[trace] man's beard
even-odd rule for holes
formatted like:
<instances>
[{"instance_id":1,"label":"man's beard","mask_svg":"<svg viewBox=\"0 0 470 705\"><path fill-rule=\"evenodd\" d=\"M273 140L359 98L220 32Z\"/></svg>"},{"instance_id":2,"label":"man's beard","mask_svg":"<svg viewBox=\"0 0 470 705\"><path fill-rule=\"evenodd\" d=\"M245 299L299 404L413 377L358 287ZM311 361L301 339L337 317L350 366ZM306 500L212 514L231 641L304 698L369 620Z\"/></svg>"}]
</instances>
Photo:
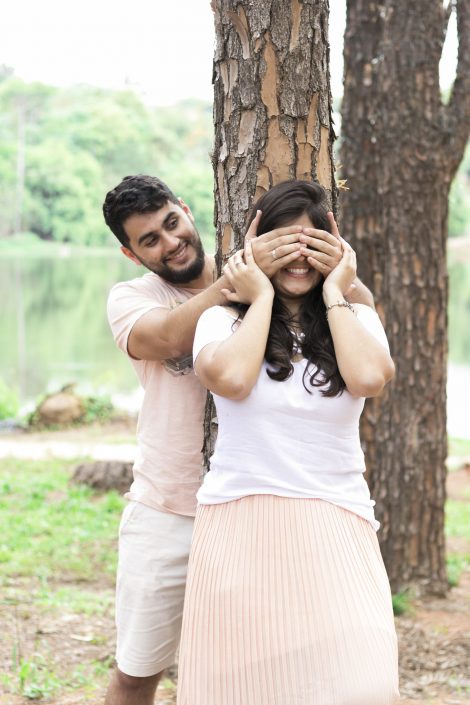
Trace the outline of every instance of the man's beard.
<instances>
[{"instance_id":1,"label":"man's beard","mask_svg":"<svg viewBox=\"0 0 470 705\"><path fill-rule=\"evenodd\" d=\"M205 264L205 255L202 243L198 234L196 233L189 240L185 241L189 247L193 247L197 257L187 266L176 270L172 269L170 265L162 261L158 266L152 265L139 257L138 258L145 267L166 281L172 284L186 284L196 279L202 274Z\"/></svg>"}]
</instances>

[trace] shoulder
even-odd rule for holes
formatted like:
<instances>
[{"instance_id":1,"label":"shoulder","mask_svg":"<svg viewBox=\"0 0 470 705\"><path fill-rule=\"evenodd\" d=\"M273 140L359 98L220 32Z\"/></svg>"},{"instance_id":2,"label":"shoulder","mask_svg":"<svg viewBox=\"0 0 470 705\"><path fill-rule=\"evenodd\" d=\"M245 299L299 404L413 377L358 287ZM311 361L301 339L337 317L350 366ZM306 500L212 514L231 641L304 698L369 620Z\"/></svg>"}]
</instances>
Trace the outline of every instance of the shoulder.
<instances>
[{"instance_id":1,"label":"shoulder","mask_svg":"<svg viewBox=\"0 0 470 705\"><path fill-rule=\"evenodd\" d=\"M237 312L223 306L214 306L205 310L199 318L196 329L193 348L193 359L195 360L200 351L207 345L212 342L220 342L230 337L236 329L236 324L238 316Z\"/></svg>"},{"instance_id":2,"label":"shoulder","mask_svg":"<svg viewBox=\"0 0 470 705\"><path fill-rule=\"evenodd\" d=\"M171 287L157 275L153 273L148 273L130 280L117 283L110 289L109 298L116 298L125 295L133 295L137 294L148 295L154 295L163 292L169 291Z\"/></svg>"},{"instance_id":3,"label":"shoulder","mask_svg":"<svg viewBox=\"0 0 470 705\"><path fill-rule=\"evenodd\" d=\"M211 321L218 322L222 321L226 322L230 321L232 323L237 320L239 316L238 312L234 309L230 307L226 306L217 305L209 308L204 311L199 318L198 325L201 321L203 323Z\"/></svg>"}]
</instances>

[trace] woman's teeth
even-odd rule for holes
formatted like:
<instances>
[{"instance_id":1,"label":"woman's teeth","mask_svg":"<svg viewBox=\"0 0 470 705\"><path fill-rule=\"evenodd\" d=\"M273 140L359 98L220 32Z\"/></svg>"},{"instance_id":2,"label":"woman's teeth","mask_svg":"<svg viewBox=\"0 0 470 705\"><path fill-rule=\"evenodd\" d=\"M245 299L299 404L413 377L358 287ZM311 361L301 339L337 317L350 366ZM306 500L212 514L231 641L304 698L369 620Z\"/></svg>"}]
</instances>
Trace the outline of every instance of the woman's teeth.
<instances>
[{"instance_id":1,"label":"woman's teeth","mask_svg":"<svg viewBox=\"0 0 470 705\"><path fill-rule=\"evenodd\" d=\"M301 268L303 269L297 268L286 268L286 271L292 274L295 274L300 275L305 274L309 272L309 268Z\"/></svg>"}]
</instances>

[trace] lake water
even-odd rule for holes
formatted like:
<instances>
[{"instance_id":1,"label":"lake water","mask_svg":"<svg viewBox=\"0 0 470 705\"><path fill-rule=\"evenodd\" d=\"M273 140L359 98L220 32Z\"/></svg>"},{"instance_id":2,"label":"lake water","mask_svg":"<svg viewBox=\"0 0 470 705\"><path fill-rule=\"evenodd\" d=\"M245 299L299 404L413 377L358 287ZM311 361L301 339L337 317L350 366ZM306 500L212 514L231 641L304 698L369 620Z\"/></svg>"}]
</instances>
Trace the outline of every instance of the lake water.
<instances>
[{"instance_id":1,"label":"lake water","mask_svg":"<svg viewBox=\"0 0 470 705\"><path fill-rule=\"evenodd\" d=\"M23 406L31 405L47 391L54 391L66 384L76 381L79 392L109 394L118 405L134 411L139 407L141 396L134 372L126 358L114 345L106 318L106 302L108 291L115 282L139 276L144 271L125 258L119 251L80 253L64 246L53 256L4 256L0 262L0 378L18 391ZM470 317L470 262L455 262L450 269L449 334L450 354L448 398L449 432L459 437L470 437Z\"/></svg>"}]
</instances>

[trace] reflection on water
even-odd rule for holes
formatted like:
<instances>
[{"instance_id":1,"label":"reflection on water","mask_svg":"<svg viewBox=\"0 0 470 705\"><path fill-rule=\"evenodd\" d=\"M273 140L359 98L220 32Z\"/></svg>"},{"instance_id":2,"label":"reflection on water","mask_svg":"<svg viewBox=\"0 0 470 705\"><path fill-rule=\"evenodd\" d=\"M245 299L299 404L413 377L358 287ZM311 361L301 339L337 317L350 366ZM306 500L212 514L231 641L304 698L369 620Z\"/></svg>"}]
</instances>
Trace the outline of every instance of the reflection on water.
<instances>
[{"instance_id":1,"label":"reflection on water","mask_svg":"<svg viewBox=\"0 0 470 705\"><path fill-rule=\"evenodd\" d=\"M135 374L124 355L115 347L106 319L106 302L108 291L115 282L142 275L143 271L114 249L105 254L78 254L69 248L64 254L69 256L15 258L6 256L0 263L0 326L2 343L0 347L0 378L19 391L22 404L71 382L77 382L82 393L98 392L113 394L118 402L135 410L141 401ZM465 409L470 398L470 262L456 262L450 268L449 335L451 366L449 370L449 428L454 435L470 435L470 424L464 423Z\"/></svg>"},{"instance_id":2,"label":"reflection on water","mask_svg":"<svg viewBox=\"0 0 470 705\"><path fill-rule=\"evenodd\" d=\"M70 382L78 382L83 392L100 391L108 393L113 391L130 392L136 388L136 379L127 361L114 345L106 319L106 300L109 289L116 282L142 273L119 253L102 256L76 256L72 253L70 257L30 257L23 259L7 257L0 264L0 314L2 341L0 348L0 375L8 385L17 389L23 403Z\"/></svg>"}]
</instances>

